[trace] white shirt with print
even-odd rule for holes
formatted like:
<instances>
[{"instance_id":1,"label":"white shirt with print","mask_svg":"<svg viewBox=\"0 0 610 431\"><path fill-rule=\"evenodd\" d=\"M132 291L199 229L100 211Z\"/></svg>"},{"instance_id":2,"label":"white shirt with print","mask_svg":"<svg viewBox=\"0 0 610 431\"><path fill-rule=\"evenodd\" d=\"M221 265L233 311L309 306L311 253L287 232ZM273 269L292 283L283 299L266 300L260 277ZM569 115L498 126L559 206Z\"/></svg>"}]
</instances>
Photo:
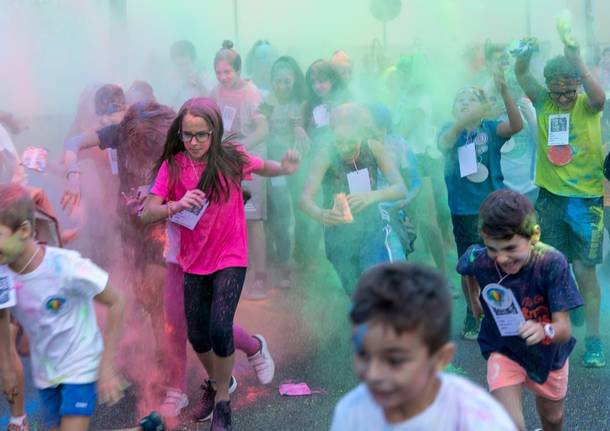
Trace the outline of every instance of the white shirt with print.
<instances>
[{"instance_id":1,"label":"white shirt with print","mask_svg":"<svg viewBox=\"0 0 610 431\"><path fill-rule=\"evenodd\" d=\"M46 247L43 261L33 272L22 275L13 272L6 266L0 268L0 275L12 275L17 299L17 304L11 311L22 326L29 338L31 351L31 365L35 387L41 389L51 387L62 383L81 384L96 382L98 375L98 369L103 350L103 340L97 324L93 298L104 290L108 281L108 274L76 251L50 247Z\"/></svg>"},{"instance_id":2,"label":"white shirt with print","mask_svg":"<svg viewBox=\"0 0 610 431\"><path fill-rule=\"evenodd\" d=\"M382 409L374 400L365 384L361 384L351 391L340 400L335 410L331 431L425 431L440 430L463 431L516 431L517 429L502 406L481 388L462 377L450 374L440 373L441 385L435 401L431 405L418 415L401 423L390 424L386 420Z\"/></svg>"}]
</instances>

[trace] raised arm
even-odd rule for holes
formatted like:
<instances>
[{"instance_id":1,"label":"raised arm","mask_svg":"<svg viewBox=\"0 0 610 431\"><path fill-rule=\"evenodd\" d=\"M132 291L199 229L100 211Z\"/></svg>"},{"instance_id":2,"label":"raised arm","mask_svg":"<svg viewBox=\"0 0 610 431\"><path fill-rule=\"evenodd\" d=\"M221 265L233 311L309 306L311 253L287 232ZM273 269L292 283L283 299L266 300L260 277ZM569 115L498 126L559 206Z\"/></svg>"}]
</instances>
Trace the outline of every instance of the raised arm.
<instances>
[{"instance_id":1,"label":"raised arm","mask_svg":"<svg viewBox=\"0 0 610 431\"><path fill-rule=\"evenodd\" d=\"M508 121L499 124L496 129L496 134L501 137L509 138L516 133L518 133L523 127L521 115L517 105L510 94L503 73L499 69L494 75L494 80L497 88L503 100L508 117Z\"/></svg>"},{"instance_id":2,"label":"raised arm","mask_svg":"<svg viewBox=\"0 0 610 431\"><path fill-rule=\"evenodd\" d=\"M596 111L599 112L603 111L606 97L604 90L592 72L588 70L582 59L580 52L580 48L577 46L571 46L566 44L564 47L564 54L566 58L577 70L583 82L583 85L588 98L588 103L591 108Z\"/></svg>"}]
</instances>

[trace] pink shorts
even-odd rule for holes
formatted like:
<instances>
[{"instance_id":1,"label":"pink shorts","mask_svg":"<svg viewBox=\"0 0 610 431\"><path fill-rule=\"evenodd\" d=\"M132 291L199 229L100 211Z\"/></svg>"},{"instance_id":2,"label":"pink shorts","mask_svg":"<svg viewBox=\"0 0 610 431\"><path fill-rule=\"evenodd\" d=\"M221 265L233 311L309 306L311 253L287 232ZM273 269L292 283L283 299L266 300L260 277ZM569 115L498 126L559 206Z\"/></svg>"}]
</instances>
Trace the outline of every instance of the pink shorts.
<instances>
[{"instance_id":1,"label":"pink shorts","mask_svg":"<svg viewBox=\"0 0 610 431\"><path fill-rule=\"evenodd\" d=\"M543 385L530 380L525 369L518 364L502 354L496 353L492 353L487 362L487 378L489 389L492 392L498 389L510 386L519 385L524 385L534 393L543 398L555 401L561 400L565 398L567 392L569 368L569 363L568 359L561 369L551 371L546 382Z\"/></svg>"}]
</instances>

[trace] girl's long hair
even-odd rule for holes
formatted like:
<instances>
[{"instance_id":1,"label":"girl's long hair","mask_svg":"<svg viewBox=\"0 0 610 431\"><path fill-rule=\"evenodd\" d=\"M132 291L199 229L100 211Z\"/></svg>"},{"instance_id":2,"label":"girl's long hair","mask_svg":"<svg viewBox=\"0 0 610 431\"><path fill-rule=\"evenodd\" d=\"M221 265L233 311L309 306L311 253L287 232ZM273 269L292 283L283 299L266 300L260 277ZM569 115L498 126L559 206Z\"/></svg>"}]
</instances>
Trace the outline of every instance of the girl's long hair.
<instances>
[{"instance_id":1,"label":"girl's long hair","mask_svg":"<svg viewBox=\"0 0 610 431\"><path fill-rule=\"evenodd\" d=\"M322 103L322 99L315 91L313 82L315 78L322 80L329 80L332 86L330 94L330 98L345 99L337 101L340 103L351 99L345 83L332 63L327 60L319 59L311 64L306 73L305 78L307 89L307 98L304 109L304 118L306 126L311 121L312 113L314 108Z\"/></svg>"},{"instance_id":2,"label":"girl's long hair","mask_svg":"<svg viewBox=\"0 0 610 431\"><path fill-rule=\"evenodd\" d=\"M289 56L282 56L275 61L271 69L271 74L272 80L277 71L283 69L287 69L292 72L294 79L293 90L292 88L291 99L299 103L304 103L306 96L307 88L304 75L300 67L294 58Z\"/></svg>"},{"instance_id":3,"label":"girl's long hair","mask_svg":"<svg viewBox=\"0 0 610 431\"><path fill-rule=\"evenodd\" d=\"M197 97L188 100L183 104L168 131L163 153L155 165L153 171L155 177L163 162L167 160L170 177L170 190L173 190L179 175L178 167L175 158L177 154L186 150L180 136L181 127L184 116L188 114L204 119L212 132L210 146L205 156L207 164L199 180L197 188L205 193L209 202L218 202L222 199L228 200L230 195L230 181L239 187L242 180L243 167L247 162L247 157L245 152L239 149L233 135L229 135L223 139L224 129L220 110L215 101L206 97Z\"/></svg>"}]
</instances>

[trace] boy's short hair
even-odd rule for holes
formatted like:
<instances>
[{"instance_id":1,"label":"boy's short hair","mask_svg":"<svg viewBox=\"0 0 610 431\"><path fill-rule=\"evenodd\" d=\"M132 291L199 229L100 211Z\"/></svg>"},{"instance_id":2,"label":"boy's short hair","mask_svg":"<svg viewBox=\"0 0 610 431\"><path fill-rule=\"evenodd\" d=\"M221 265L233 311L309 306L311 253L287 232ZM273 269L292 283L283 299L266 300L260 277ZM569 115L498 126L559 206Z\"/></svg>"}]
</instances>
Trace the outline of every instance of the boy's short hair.
<instances>
[{"instance_id":1,"label":"boy's short hair","mask_svg":"<svg viewBox=\"0 0 610 431\"><path fill-rule=\"evenodd\" d=\"M489 195L481 205L479 213L479 221L481 231L490 237L503 240L511 239L515 235L519 235L530 239L533 234L536 226L536 215L532 204L525 196L517 192L507 189L503 189L495 191Z\"/></svg>"},{"instance_id":2,"label":"boy's short hair","mask_svg":"<svg viewBox=\"0 0 610 431\"><path fill-rule=\"evenodd\" d=\"M126 102L124 91L119 85L113 84L105 84L98 89L95 94L94 101L95 111L98 116L109 114L116 112L123 108Z\"/></svg>"},{"instance_id":3,"label":"boy's short hair","mask_svg":"<svg viewBox=\"0 0 610 431\"><path fill-rule=\"evenodd\" d=\"M436 352L450 340L452 300L447 280L433 269L422 264L400 263L390 263L378 265L366 271L361 277L354 295L350 318L354 325L369 323L380 323L392 328L399 334L409 331L419 331L431 355Z\"/></svg>"},{"instance_id":4,"label":"boy's short hair","mask_svg":"<svg viewBox=\"0 0 610 431\"><path fill-rule=\"evenodd\" d=\"M170 49L170 58L175 59L181 57L187 57L194 61L196 58L196 51L195 47L191 41L185 40L179 40L172 45Z\"/></svg>"},{"instance_id":5,"label":"boy's short hair","mask_svg":"<svg viewBox=\"0 0 610 431\"><path fill-rule=\"evenodd\" d=\"M0 225L6 226L14 233L24 222L28 221L34 228L34 203L32 198L27 189L20 185L13 183L0 185Z\"/></svg>"},{"instance_id":6,"label":"boy's short hair","mask_svg":"<svg viewBox=\"0 0 610 431\"><path fill-rule=\"evenodd\" d=\"M553 58L547 62L544 68L544 77L547 84L555 80L571 80L580 81L580 77L577 70L562 54Z\"/></svg>"}]
</instances>

